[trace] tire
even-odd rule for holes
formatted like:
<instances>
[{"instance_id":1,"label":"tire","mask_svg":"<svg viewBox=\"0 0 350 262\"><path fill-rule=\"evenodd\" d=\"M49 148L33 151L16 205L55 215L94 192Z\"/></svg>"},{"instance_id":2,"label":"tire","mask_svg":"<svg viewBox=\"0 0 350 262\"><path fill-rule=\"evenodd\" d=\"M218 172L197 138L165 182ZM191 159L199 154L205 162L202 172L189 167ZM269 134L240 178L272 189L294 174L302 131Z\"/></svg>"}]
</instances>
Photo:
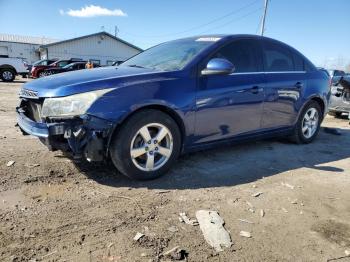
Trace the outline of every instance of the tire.
<instances>
[{"instance_id":1,"label":"tire","mask_svg":"<svg viewBox=\"0 0 350 262\"><path fill-rule=\"evenodd\" d=\"M4 69L0 71L0 75L1 79L5 82L10 82L14 81L16 75L14 71L11 69Z\"/></svg>"},{"instance_id":2,"label":"tire","mask_svg":"<svg viewBox=\"0 0 350 262\"><path fill-rule=\"evenodd\" d=\"M181 147L181 136L179 128L175 121L169 115L157 110L149 109L138 112L129 118L121 127L112 139L110 149L110 156L115 167L123 174L133 179L140 180L149 180L157 178L165 174L173 165L176 161L180 153ZM140 150L141 155L132 157L132 152L138 152L134 150ZM155 140L159 134L160 141ZM152 158L154 160L152 169ZM161 130L165 132L158 132ZM144 135L148 133L149 136Z\"/></svg>"},{"instance_id":3,"label":"tire","mask_svg":"<svg viewBox=\"0 0 350 262\"><path fill-rule=\"evenodd\" d=\"M320 125L323 117L321 108L319 104L315 101L309 101L303 109L299 117L292 136L290 138L294 143L301 144L307 144L312 142L317 136L320 129ZM309 125L314 128L312 132L308 131L303 132L303 128L306 128L307 124L308 121L305 119L306 115L310 116L310 112L316 112L317 114L317 124L316 122L311 120L310 122L314 122L313 123Z\"/></svg>"},{"instance_id":4,"label":"tire","mask_svg":"<svg viewBox=\"0 0 350 262\"><path fill-rule=\"evenodd\" d=\"M38 74L38 78L45 77L46 75L47 74L43 71L40 71Z\"/></svg>"}]
</instances>

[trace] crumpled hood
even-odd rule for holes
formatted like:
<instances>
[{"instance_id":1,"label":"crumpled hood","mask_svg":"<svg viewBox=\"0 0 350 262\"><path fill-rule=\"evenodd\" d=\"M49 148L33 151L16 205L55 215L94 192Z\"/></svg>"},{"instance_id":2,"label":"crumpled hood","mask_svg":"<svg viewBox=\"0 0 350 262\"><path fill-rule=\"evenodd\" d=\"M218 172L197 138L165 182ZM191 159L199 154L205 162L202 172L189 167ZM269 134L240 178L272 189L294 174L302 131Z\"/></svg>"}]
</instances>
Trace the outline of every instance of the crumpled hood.
<instances>
[{"instance_id":1,"label":"crumpled hood","mask_svg":"<svg viewBox=\"0 0 350 262\"><path fill-rule=\"evenodd\" d=\"M38 93L38 97L56 97L65 96L102 89L117 87L120 83L124 82L125 78L129 79L137 77L138 79L144 77L149 79L149 75L158 72L150 69L130 67L105 67L103 68L90 69L68 72L44 77L24 84L22 88L36 92Z\"/></svg>"}]
</instances>

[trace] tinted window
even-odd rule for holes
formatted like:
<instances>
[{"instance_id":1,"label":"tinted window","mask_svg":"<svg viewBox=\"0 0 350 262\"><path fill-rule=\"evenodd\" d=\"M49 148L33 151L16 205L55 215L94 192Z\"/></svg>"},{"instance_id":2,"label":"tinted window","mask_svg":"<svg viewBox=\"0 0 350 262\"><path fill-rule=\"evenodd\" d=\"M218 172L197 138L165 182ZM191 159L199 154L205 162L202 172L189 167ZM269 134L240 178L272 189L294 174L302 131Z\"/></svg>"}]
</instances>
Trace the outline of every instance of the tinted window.
<instances>
[{"instance_id":1,"label":"tinted window","mask_svg":"<svg viewBox=\"0 0 350 262\"><path fill-rule=\"evenodd\" d=\"M265 71L268 72L292 71L294 71L294 67L293 58L291 51L287 48L279 44L272 42L268 41L264 41L264 63Z\"/></svg>"},{"instance_id":2,"label":"tinted window","mask_svg":"<svg viewBox=\"0 0 350 262\"><path fill-rule=\"evenodd\" d=\"M230 61L235 67L235 73L244 72L255 72L259 71L259 62L257 59L257 53L258 47L257 42L252 40L245 39L243 40L238 40L232 43L227 45L219 50L212 58L224 58Z\"/></svg>"},{"instance_id":3,"label":"tinted window","mask_svg":"<svg viewBox=\"0 0 350 262\"><path fill-rule=\"evenodd\" d=\"M300 55L295 52L293 53L294 63L294 67L295 71L303 71L305 70L304 65L304 61L303 57L300 56Z\"/></svg>"},{"instance_id":4,"label":"tinted window","mask_svg":"<svg viewBox=\"0 0 350 262\"><path fill-rule=\"evenodd\" d=\"M69 64L69 62L67 61L60 61L62 62L58 62L57 65L59 67L63 67Z\"/></svg>"}]
</instances>

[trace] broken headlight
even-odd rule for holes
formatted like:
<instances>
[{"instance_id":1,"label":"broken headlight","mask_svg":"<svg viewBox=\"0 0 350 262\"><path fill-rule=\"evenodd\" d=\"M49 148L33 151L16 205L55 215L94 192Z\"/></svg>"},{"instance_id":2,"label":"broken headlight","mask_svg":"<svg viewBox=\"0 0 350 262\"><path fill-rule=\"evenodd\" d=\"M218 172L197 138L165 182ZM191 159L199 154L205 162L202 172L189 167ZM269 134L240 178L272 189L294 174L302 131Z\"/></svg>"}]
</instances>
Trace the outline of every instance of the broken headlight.
<instances>
[{"instance_id":1,"label":"broken headlight","mask_svg":"<svg viewBox=\"0 0 350 262\"><path fill-rule=\"evenodd\" d=\"M49 117L72 116L76 116L80 115L85 114L92 104L100 97L113 89L104 89L90 92L82 93L64 97L49 98L45 98L41 113L41 117Z\"/></svg>"}]
</instances>

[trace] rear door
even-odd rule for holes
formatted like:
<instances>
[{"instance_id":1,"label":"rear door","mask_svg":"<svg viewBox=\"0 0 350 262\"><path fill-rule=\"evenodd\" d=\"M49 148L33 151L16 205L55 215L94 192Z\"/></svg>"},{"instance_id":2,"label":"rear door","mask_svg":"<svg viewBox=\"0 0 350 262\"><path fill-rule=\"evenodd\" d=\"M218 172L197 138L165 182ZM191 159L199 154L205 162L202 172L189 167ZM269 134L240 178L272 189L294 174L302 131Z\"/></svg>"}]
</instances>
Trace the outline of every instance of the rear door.
<instances>
[{"instance_id":1,"label":"rear door","mask_svg":"<svg viewBox=\"0 0 350 262\"><path fill-rule=\"evenodd\" d=\"M268 39L263 39L263 55L266 85L265 92L266 96L264 104L264 111L262 119L262 128L269 129L292 126L297 116L297 104L306 85L307 77L306 71L304 70L303 59L300 55L288 46L276 41Z\"/></svg>"},{"instance_id":2,"label":"rear door","mask_svg":"<svg viewBox=\"0 0 350 262\"><path fill-rule=\"evenodd\" d=\"M207 142L220 139L228 138L236 135L255 132L261 128L262 106L264 98L264 74L262 70L261 50L259 40L246 38L236 40L222 47L204 61L204 66L211 58L224 58L232 62L235 67L235 71L228 75L213 75L199 76L196 105L197 109L196 114L196 143Z\"/></svg>"}]
</instances>

